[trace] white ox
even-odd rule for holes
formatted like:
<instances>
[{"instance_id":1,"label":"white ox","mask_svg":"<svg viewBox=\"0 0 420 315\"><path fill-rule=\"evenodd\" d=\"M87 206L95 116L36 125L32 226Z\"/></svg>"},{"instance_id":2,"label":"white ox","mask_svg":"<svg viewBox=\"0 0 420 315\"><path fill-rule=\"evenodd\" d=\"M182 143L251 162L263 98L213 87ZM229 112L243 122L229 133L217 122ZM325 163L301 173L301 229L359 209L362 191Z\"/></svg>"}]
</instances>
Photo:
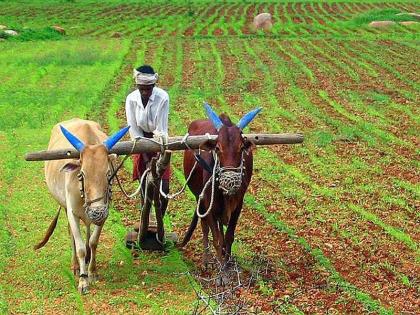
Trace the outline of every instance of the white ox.
<instances>
[{"instance_id":1,"label":"white ox","mask_svg":"<svg viewBox=\"0 0 420 315\"><path fill-rule=\"evenodd\" d=\"M111 176L114 169L112 163L116 155L109 155L109 151L124 135L129 127L124 128L109 138L100 128L99 124L92 121L77 119L73 119L55 125L51 134L48 150L68 149L70 142L80 153L80 159L53 160L45 162L45 174L48 187L51 193L60 206L66 209L73 252L72 259L72 268L75 275L79 275L79 283L78 288L81 293L87 293L89 283L96 281L96 251L101 231L107 217L111 191ZM59 210L44 238L34 249L42 248L47 242L54 230L58 219ZM87 229L86 238L86 246L83 240L80 229L80 219L84 222ZM93 233L89 233L91 224L95 225Z\"/></svg>"}]
</instances>

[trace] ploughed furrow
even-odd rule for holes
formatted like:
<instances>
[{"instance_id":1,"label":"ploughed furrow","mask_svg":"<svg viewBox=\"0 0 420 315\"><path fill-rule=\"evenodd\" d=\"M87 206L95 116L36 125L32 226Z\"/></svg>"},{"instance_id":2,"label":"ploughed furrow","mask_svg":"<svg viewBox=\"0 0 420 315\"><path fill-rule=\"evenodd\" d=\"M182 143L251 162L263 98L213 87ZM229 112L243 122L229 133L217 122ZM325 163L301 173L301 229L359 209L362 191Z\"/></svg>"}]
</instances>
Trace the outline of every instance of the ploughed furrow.
<instances>
[{"instance_id":1,"label":"ploughed furrow","mask_svg":"<svg viewBox=\"0 0 420 315\"><path fill-rule=\"evenodd\" d=\"M401 57L397 57L394 53L392 57L387 50L383 50L384 47L375 44L367 45L364 43L357 42L352 47L359 53L369 57L370 60L376 60L377 63L382 65L393 75L399 80L403 82L415 90L420 91L420 81L416 72L417 72L415 59L412 58L413 55L405 53L403 51L399 52L403 54L405 55Z\"/></svg>"},{"instance_id":2,"label":"ploughed furrow","mask_svg":"<svg viewBox=\"0 0 420 315\"><path fill-rule=\"evenodd\" d=\"M239 20L241 15L240 11L243 6L244 5L239 4L235 4L229 7L226 15L225 20L226 25L225 26L226 32L225 30L225 35L235 36L236 35L240 35L240 33L238 32L236 24L237 24Z\"/></svg>"},{"instance_id":3,"label":"ploughed furrow","mask_svg":"<svg viewBox=\"0 0 420 315\"><path fill-rule=\"evenodd\" d=\"M410 167L409 164L408 167ZM397 223L399 224L398 221Z\"/></svg>"},{"instance_id":4,"label":"ploughed furrow","mask_svg":"<svg viewBox=\"0 0 420 315\"><path fill-rule=\"evenodd\" d=\"M274 65L270 64L271 60L268 58L264 60L270 65L271 68ZM397 225L401 224L399 219L395 222ZM409 165L406 166L408 172L410 168L410 167L410 165ZM252 64L252 61L249 61L250 64ZM269 76L266 76L268 75L264 76L266 78ZM267 79L264 80L267 82ZM278 81L279 81L279 79L275 80ZM363 107L363 104L360 106ZM305 115L308 116L312 116L310 115ZM411 215L414 213L410 213ZM407 229L410 230L412 229ZM244 75L246 75L245 73ZM306 121L305 122L306 124ZM363 177L363 174L362 175Z\"/></svg>"},{"instance_id":5,"label":"ploughed furrow","mask_svg":"<svg viewBox=\"0 0 420 315\"><path fill-rule=\"evenodd\" d=\"M308 165L306 163L303 164ZM274 181L277 182L279 181ZM273 186L272 188L274 188ZM270 190L269 188L268 190ZM271 168L270 167L270 169L271 169ZM309 182L309 181L308 180L308 182ZM262 184L262 186L263 186L263 185ZM386 243L386 242L385 241L385 243ZM357 253L357 250L356 251Z\"/></svg>"},{"instance_id":6,"label":"ploughed furrow","mask_svg":"<svg viewBox=\"0 0 420 315\"><path fill-rule=\"evenodd\" d=\"M219 5L215 7L214 7L209 11L209 15L206 18L195 30L194 35L198 36L202 35L206 36L210 33L208 31L211 26L220 15L220 12L226 7L223 5Z\"/></svg>"},{"instance_id":7,"label":"ploughed furrow","mask_svg":"<svg viewBox=\"0 0 420 315\"><path fill-rule=\"evenodd\" d=\"M253 218L253 229L248 228L249 223L245 223L246 229L238 228L239 250L239 261L241 258L240 250L244 247L241 240L242 230L245 233L244 238L245 248L250 248L251 251L263 248L267 248L267 253L261 253L264 257L270 261L270 276L263 279L269 286L273 288L274 296L267 297L261 296L255 296L256 288L252 287L250 292L245 291L243 299L248 302L257 307L268 303L272 308L276 305L271 305L275 301L274 297L280 298L286 294L291 296L291 302L300 309L302 308L312 312L324 310L330 307L357 311L361 309L360 305L351 298L347 298L347 293L343 293L341 289L336 289L335 285L326 283L328 275L320 272L311 271L312 268L317 269L321 266L314 267L306 262L307 255L298 254L296 260L290 261L290 268L302 268L299 266L306 266L304 271L300 271L293 269L289 271L286 266L287 273L282 269L284 264L289 264L287 257L292 256L286 252L280 252L280 258L278 250L270 250L278 247L277 243L282 241L275 235L281 235L265 222L264 224L269 229L265 234L271 236L265 238L261 244L254 241L252 236L256 231L261 230L261 224L255 225L259 220L255 220L256 214L251 214L250 218ZM199 47L199 51L203 59L200 61L208 65L212 69L220 69L217 65L219 57L212 47L211 43L202 41ZM183 96L179 101L188 106L189 110L186 114L182 116L186 123L195 118L202 117L202 106L187 96ZM186 247L186 255L192 259L199 265L199 256L196 251L201 252L201 246L195 244L199 243L193 240L191 244ZM291 289L295 285L291 284L290 289L284 287L284 279L289 277L293 278L297 276L298 283L302 283L303 288L295 289ZM196 82L193 86L202 86L204 90L203 94L211 93L212 86L206 83L203 87L201 82ZM225 76L225 74L220 72L214 74L216 81L220 84ZM313 293L320 297L318 303L314 303L309 297ZM190 252L189 248L194 245L200 249L194 249ZM340 295L346 302L340 303ZM258 233L255 237L261 240L261 236ZM275 243L266 243L273 240L275 236ZM285 245L290 248L295 245ZM177 231L185 230L185 227L184 227ZM299 251L305 251L301 247ZM296 263L296 261L302 261L302 263ZM330 287L334 292L330 293ZM273 310L267 307L267 311ZM247 242L251 242L251 248L250 246ZM202 75L206 75L205 71ZM195 207L192 203L191 207ZM272 244L270 249L269 244Z\"/></svg>"},{"instance_id":8,"label":"ploughed furrow","mask_svg":"<svg viewBox=\"0 0 420 315\"><path fill-rule=\"evenodd\" d=\"M229 9L233 6L233 4L229 5L231 6L225 5L221 7L220 11L217 11L216 16L212 23L208 25L207 29L202 33L203 35L212 36L218 36L225 35L227 34L225 16L229 15L227 13Z\"/></svg>"},{"instance_id":9,"label":"ploughed furrow","mask_svg":"<svg viewBox=\"0 0 420 315\"><path fill-rule=\"evenodd\" d=\"M236 13L232 19L230 25L233 30L234 34L238 36L243 35L242 30L245 25L246 25L247 17L247 11L250 7L252 3L248 3L248 4L238 6Z\"/></svg>"},{"instance_id":10,"label":"ploughed furrow","mask_svg":"<svg viewBox=\"0 0 420 315\"><path fill-rule=\"evenodd\" d=\"M317 12L314 6L314 3L309 3L304 6L305 13L311 17L314 22L322 26L326 24L326 20L325 22L326 17L325 16L321 16L318 11Z\"/></svg>"},{"instance_id":11,"label":"ploughed furrow","mask_svg":"<svg viewBox=\"0 0 420 315\"><path fill-rule=\"evenodd\" d=\"M313 24L313 19L307 14L306 13L304 7L307 4L299 2L295 4L295 10L300 19L301 19L302 23L307 24Z\"/></svg>"},{"instance_id":12,"label":"ploughed furrow","mask_svg":"<svg viewBox=\"0 0 420 315\"><path fill-rule=\"evenodd\" d=\"M258 14L256 8L255 4L252 4L248 5L244 13L244 23L242 26L241 33L244 34L251 34L250 23L252 23L254 17Z\"/></svg>"},{"instance_id":13,"label":"ploughed furrow","mask_svg":"<svg viewBox=\"0 0 420 315\"><path fill-rule=\"evenodd\" d=\"M331 9L328 5L327 3L321 3L315 2L310 4L311 7L318 16L322 19L324 24L333 23L340 19L341 17L340 13ZM326 8L327 6L329 9L328 11Z\"/></svg>"},{"instance_id":14,"label":"ploughed furrow","mask_svg":"<svg viewBox=\"0 0 420 315\"><path fill-rule=\"evenodd\" d=\"M410 92L419 84L408 79L403 75L383 61L375 56L371 56L370 52L366 52L361 49L358 49L360 43L355 43L351 45L344 42L344 45L348 51L352 53L359 58L364 60L373 68L379 72L383 77L389 81L398 82L398 86L402 89L398 92L406 91ZM414 93L419 90L414 89Z\"/></svg>"},{"instance_id":15,"label":"ploughed furrow","mask_svg":"<svg viewBox=\"0 0 420 315\"><path fill-rule=\"evenodd\" d=\"M363 81L365 93L376 90L387 91L386 93L393 93L395 87L390 90L386 88L381 78L375 78L369 77L369 73L365 73L358 65L347 53L345 50L340 49L329 41L322 41L318 43L314 41L308 46L311 46L316 43L319 48L323 47L323 51L329 56L333 57L332 61L340 68L346 64L352 67L347 70L345 66L340 73L345 73L349 71L353 73L352 77L358 78L358 80L351 84L343 86L341 85L334 85L334 89L338 90L338 93L343 95L346 99L354 90L358 90L358 83ZM344 98L344 105L348 105L351 112L367 121L374 123L376 125L385 126L387 131L395 135L404 141L412 142L413 138L407 134L405 128L397 128L397 126L402 126L397 122L402 118L398 118L392 110L389 114L393 115L392 120L387 119L377 111L377 115L371 115L376 109L370 110L369 105L360 106L351 99L346 103ZM349 79L344 81L347 84L351 80ZM378 123L374 122L378 119ZM314 55L311 52L310 55Z\"/></svg>"},{"instance_id":16,"label":"ploughed furrow","mask_svg":"<svg viewBox=\"0 0 420 315\"><path fill-rule=\"evenodd\" d=\"M323 62L320 56L314 59L314 54L305 54L300 45L296 42L294 42L291 47L288 47L289 52L292 52L305 62L307 65L315 75L317 79L313 87L309 89L316 92L311 94L311 98L320 106L329 113L329 116L333 116L338 119L344 122L355 122L360 128L365 129L365 132L371 133L385 140L388 139L392 140L392 135L384 135L382 131L374 126L365 125L357 116L351 115L341 107L341 103L346 102L346 100L341 100L337 97L340 87L348 85L348 80L345 73L339 71L342 75L338 77L329 75L328 71L330 67L325 68L327 64L327 61ZM330 96L332 95L334 100L339 100L339 103L334 103L326 102L327 97L324 97L324 91ZM299 83L301 87L306 88L304 87L310 85L312 83L303 81ZM401 143L401 145L410 147L409 143ZM397 144L401 142L394 138L394 139Z\"/></svg>"},{"instance_id":17,"label":"ploughed furrow","mask_svg":"<svg viewBox=\"0 0 420 315\"><path fill-rule=\"evenodd\" d=\"M354 41L350 42L341 41L343 42L337 42L338 48L344 51L364 69L365 69L372 78L375 78L375 84L382 86L390 87L391 82L393 86L398 86L398 89L393 88L395 91L387 91L387 95L395 102L404 102L408 101L413 102L415 101L416 97L413 92L410 92L410 88L405 87L407 86L402 86L402 82L396 78L384 67L377 63L373 62L370 56L365 57L357 51L353 49ZM364 42L369 46L369 42ZM369 82L365 82L365 84L369 84ZM403 45L402 41L400 45Z\"/></svg>"},{"instance_id":18,"label":"ploughed furrow","mask_svg":"<svg viewBox=\"0 0 420 315\"><path fill-rule=\"evenodd\" d=\"M375 236L371 235L366 239L372 238L373 239L379 239L380 244L379 244L375 244L375 248L379 245L379 248L381 248L381 256L383 253L385 258L391 254L388 253L392 252L392 257L387 261L391 261L393 266L397 265L400 261L399 251L396 252L394 248L390 247L389 243L392 239L387 236L383 237L381 235L381 231L382 231L380 227L372 224L366 226L366 222L362 222L354 227L353 223L355 214L353 210L345 209L339 209L342 211L346 210L344 213L333 211L337 205L341 203L333 203L332 208L328 207L328 211L323 210L328 214L330 212L339 218L344 220L343 221L339 220L336 221L330 218L329 221L335 221L336 223L341 222L345 222L345 224L351 224L355 230L358 234L359 230L362 234L366 233L375 234ZM409 264L412 260L412 256L410 257L411 254L405 248L405 252L408 257L403 259L404 263L409 263L408 268L403 266L401 270L398 272L403 272L403 274L407 274L411 277L413 277L413 269L411 269L412 265ZM363 262L365 259L365 257L361 257L356 245L355 243L355 247L351 254L356 256L359 264L358 267L358 272L362 272L363 270ZM391 295L393 291L396 287L404 287L403 283L399 283L399 278L392 283L393 287L385 293ZM370 279L374 278L378 272L373 269L369 271ZM375 292L378 296L382 296L382 300L385 302L387 301L387 297L382 295L381 291L376 290ZM321 193L323 190L322 186L315 186L311 188ZM295 185L300 185L304 184L308 185L311 181L310 179L306 179L298 184ZM343 248L341 249L346 249L346 240L341 241L345 243L339 247ZM333 237L326 233L325 237L328 241ZM272 191L274 188L275 184L274 184L265 192ZM299 221L303 224L305 224L307 217L306 217ZM413 291L408 290L408 295L409 293L412 298L414 295ZM325 239L319 241L319 245L323 244L327 240ZM354 278L357 279L361 276L353 273ZM389 280L385 279L382 279L383 283L388 283ZM346 261L349 257L344 257L346 258L340 261L342 263ZM373 266L376 261L377 260L372 258L371 264L372 262ZM278 180L273 180L272 183L278 183ZM300 216L302 216L302 211L298 211ZM404 246L397 243L396 245L402 247ZM279 175L282 172L279 170L281 172L274 172ZM297 177L302 179L302 174ZM358 283L369 284L366 282L360 282ZM307 165L307 163L302 163L302 165ZM262 182L265 184L264 177ZM325 196L320 198L326 198L327 196L323 195ZM328 228L331 225L326 224ZM396 305L401 302L401 298L400 300ZM266 185L258 185L261 187ZM307 205L313 207L315 205ZM395 247L395 244L393 243L391 244ZM363 239L362 243L366 241ZM320 201L323 199L317 199ZM314 223L317 221L311 221ZM305 227L303 230L307 230ZM376 230L373 233L372 230ZM297 211L296 206L295 204L295 208ZM292 174L294 172L291 170ZM237 111L231 110L235 112ZM331 230L331 226L329 229Z\"/></svg>"},{"instance_id":19,"label":"ploughed furrow","mask_svg":"<svg viewBox=\"0 0 420 315\"><path fill-rule=\"evenodd\" d=\"M199 9L194 10L192 19L189 23L185 23L184 27L180 29L180 33L184 35L185 36L191 36L194 34L195 28L199 26L208 15L209 13L213 8L213 6L209 5L205 7L207 8L201 8L200 12Z\"/></svg>"}]
</instances>

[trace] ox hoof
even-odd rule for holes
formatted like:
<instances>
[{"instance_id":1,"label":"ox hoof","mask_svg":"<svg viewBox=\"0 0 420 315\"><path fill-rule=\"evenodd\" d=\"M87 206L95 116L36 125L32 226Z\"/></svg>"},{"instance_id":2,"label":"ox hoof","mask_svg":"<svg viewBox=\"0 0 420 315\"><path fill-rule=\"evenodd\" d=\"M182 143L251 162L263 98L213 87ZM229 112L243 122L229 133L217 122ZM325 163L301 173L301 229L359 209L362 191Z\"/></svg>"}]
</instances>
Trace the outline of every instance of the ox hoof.
<instances>
[{"instance_id":1,"label":"ox hoof","mask_svg":"<svg viewBox=\"0 0 420 315\"><path fill-rule=\"evenodd\" d=\"M208 253L204 253L202 258L202 262L204 269L205 270L207 271L210 267L212 263L212 258L210 254Z\"/></svg>"},{"instance_id":2,"label":"ox hoof","mask_svg":"<svg viewBox=\"0 0 420 315\"><path fill-rule=\"evenodd\" d=\"M79 282L78 289L79 293L83 295L88 293L88 279L87 277L79 278Z\"/></svg>"},{"instance_id":3,"label":"ox hoof","mask_svg":"<svg viewBox=\"0 0 420 315\"><path fill-rule=\"evenodd\" d=\"M89 290L87 285L85 286L81 286L79 285L78 289L79 293L83 295L87 294Z\"/></svg>"},{"instance_id":4,"label":"ox hoof","mask_svg":"<svg viewBox=\"0 0 420 315\"><path fill-rule=\"evenodd\" d=\"M224 286L228 285L230 280L229 279L228 275L226 273L222 273L216 280L216 285L219 286Z\"/></svg>"},{"instance_id":5,"label":"ox hoof","mask_svg":"<svg viewBox=\"0 0 420 315\"><path fill-rule=\"evenodd\" d=\"M93 274L89 274L88 279L89 284L93 284L97 282L99 279L98 275L95 273L91 273Z\"/></svg>"}]
</instances>

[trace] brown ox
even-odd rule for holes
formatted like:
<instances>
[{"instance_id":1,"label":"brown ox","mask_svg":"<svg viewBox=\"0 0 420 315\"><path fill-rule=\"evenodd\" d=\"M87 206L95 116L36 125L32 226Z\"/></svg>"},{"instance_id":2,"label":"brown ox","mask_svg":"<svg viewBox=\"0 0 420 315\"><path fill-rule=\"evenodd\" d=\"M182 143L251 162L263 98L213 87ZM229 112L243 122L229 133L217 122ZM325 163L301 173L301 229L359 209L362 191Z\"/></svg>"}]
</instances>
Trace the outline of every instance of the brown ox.
<instances>
[{"instance_id":1,"label":"brown ox","mask_svg":"<svg viewBox=\"0 0 420 315\"><path fill-rule=\"evenodd\" d=\"M234 238L234 232L242 208L244 196L251 179L253 167L253 159L252 150L254 146L249 140L243 138L242 130L258 113L261 109L257 109L245 115L236 126L232 123L228 116L222 114L219 118L207 103L206 109L209 120L197 120L192 122L189 127L189 135L203 135L207 133L218 136L216 141L208 141L200 148L211 152L201 152L199 157L203 160L194 167L197 154L192 151L185 151L184 158L184 173L187 179L191 172L191 176L188 185L195 196L199 206L194 214L192 222L180 246L185 246L190 239L200 216L203 235L203 242L204 250L203 261L207 265L209 257L208 235L210 228L213 238L213 244L219 261L224 267L231 256L231 249ZM214 193L212 193L212 175L213 171L216 180L214 184ZM226 234L223 231L223 226L227 226Z\"/></svg>"},{"instance_id":2,"label":"brown ox","mask_svg":"<svg viewBox=\"0 0 420 315\"><path fill-rule=\"evenodd\" d=\"M45 162L45 174L48 187L52 195L62 208L66 209L73 252L72 257L72 268L75 275L79 274L79 283L78 288L81 293L86 293L88 289L88 284L94 282L96 278L96 251L101 231L107 217L111 191L111 177L113 170L112 160L116 159L114 155L109 155L108 151L122 138L129 128L124 128L109 138L100 128L99 124L91 121L74 119L55 125L51 134L48 150L67 149L70 142L80 153L80 160L54 160ZM59 211L50 226L44 238L34 249L38 249L44 246L53 232L58 219ZM86 239L86 246L83 240L80 229L80 219L87 227ZM91 224L95 225L91 236L90 229Z\"/></svg>"}]
</instances>

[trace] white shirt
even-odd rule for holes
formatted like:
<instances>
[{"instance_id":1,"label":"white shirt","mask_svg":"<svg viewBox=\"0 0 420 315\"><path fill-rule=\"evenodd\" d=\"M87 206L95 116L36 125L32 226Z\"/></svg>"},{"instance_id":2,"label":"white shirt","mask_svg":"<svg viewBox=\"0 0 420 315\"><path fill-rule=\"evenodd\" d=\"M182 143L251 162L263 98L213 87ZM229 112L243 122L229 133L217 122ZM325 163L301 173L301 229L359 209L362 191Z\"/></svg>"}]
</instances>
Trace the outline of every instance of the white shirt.
<instances>
[{"instance_id":1,"label":"white shirt","mask_svg":"<svg viewBox=\"0 0 420 315\"><path fill-rule=\"evenodd\" d=\"M138 89L129 94L126 99L126 112L127 122L130 127L129 131L131 139L134 139L143 136L143 131L148 132L152 132L157 131L163 133L168 134L168 124L169 102L169 97L166 91L160 88L155 86L150 97L146 107L143 106L141 95Z\"/></svg>"}]
</instances>

